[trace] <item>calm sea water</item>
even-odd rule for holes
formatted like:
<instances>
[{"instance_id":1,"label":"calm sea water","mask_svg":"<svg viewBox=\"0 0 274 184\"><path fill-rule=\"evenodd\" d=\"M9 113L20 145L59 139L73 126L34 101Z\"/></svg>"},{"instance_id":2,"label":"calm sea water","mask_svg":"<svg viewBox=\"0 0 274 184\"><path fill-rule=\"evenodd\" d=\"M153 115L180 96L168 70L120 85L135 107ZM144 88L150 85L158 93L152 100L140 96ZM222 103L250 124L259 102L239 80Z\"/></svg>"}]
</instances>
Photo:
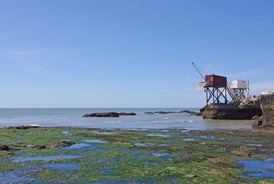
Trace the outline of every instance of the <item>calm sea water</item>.
<instances>
[{"instance_id":1,"label":"calm sea water","mask_svg":"<svg viewBox=\"0 0 274 184\"><path fill-rule=\"evenodd\" d=\"M127 109L119 108L44 108L36 108L34 109L0 109L0 127L24 125L29 125L36 124L40 126L53 127L65 126L76 127L96 128L111 129L165 129L172 128L204 130L207 129L251 129L251 121L221 121L217 120L213 121L203 120L202 117L194 116L183 113L165 114L167 115L159 114L151 115L145 114L145 112L164 111L176 111L187 110L183 108L125 108ZM83 118L82 116L87 113L91 113L94 112L135 112L138 116L121 116L117 118ZM188 108L188 110L199 111L199 109L192 109Z\"/></svg>"}]
</instances>

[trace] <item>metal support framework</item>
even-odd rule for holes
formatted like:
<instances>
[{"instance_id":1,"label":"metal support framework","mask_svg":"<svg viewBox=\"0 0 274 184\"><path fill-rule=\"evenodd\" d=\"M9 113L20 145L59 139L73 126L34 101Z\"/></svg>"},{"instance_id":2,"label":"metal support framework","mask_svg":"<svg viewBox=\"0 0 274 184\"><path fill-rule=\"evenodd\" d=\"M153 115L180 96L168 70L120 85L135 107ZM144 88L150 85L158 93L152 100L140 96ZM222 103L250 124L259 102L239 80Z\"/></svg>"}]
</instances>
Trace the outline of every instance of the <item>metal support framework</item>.
<instances>
[{"instance_id":1,"label":"metal support framework","mask_svg":"<svg viewBox=\"0 0 274 184\"><path fill-rule=\"evenodd\" d=\"M231 92L232 91L234 98L239 99L243 99L251 97L249 95L249 89L247 88L230 88Z\"/></svg>"},{"instance_id":2,"label":"metal support framework","mask_svg":"<svg viewBox=\"0 0 274 184\"><path fill-rule=\"evenodd\" d=\"M204 89L206 93L206 104L208 105L210 101L214 104L218 104L223 103L227 104L229 101L228 102L227 89L225 88L212 87L208 87Z\"/></svg>"}]
</instances>

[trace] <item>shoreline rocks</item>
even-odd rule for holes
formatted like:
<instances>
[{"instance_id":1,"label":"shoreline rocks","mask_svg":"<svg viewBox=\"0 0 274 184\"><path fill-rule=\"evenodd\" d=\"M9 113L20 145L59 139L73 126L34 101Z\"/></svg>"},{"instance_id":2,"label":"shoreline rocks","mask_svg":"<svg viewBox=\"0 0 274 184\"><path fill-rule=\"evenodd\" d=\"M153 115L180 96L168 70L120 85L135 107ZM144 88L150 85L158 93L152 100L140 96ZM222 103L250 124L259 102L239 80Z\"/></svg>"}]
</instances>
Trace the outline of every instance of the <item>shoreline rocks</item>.
<instances>
[{"instance_id":1,"label":"shoreline rocks","mask_svg":"<svg viewBox=\"0 0 274 184\"><path fill-rule=\"evenodd\" d=\"M212 104L208 105L201 109L202 115L204 119L215 119L234 120L238 119L239 120L253 120L252 127L254 129L274 130L274 91L272 92L263 93L256 97L249 99L244 99L238 103L228 104Z\"/></svg>"},{"instance_id":2,"label":"shoreline rocks","mask_svg":"<svg viewBox=\"0 0 274 184\"><path fill-rule=\"evenodd\" d=\"M119 113L115 112L98 112L96 113L92 113L83 115L82 117L112 117L127 116L135 116L136 114L131 112L129 113L123 112Z\"/></svg>"},{"instance_id":3,"label":"shoreline rocks","mask_svg":"<svg viewBox=\"0 0 274 184\"><path fill-rule=\"evenodd\" d=\"M202 115L204 119L214 119L233 120L252 120L253 117L257 115L257 116L261 116L262 114L261 108L259 107L254 106L246 107L235 106L227 104L211 104L201 109Z\"/></svg>"},{"instance_id":4,"label":"shoreline rocks","mask_svg":"<svg viewBox=\"0 0 274 184\"><path fill-rule=\"evenodd\" d=\"M254 117L252 126L254 130L255 129L261 129L274 130L274 92L269 92L267 93L262 93L260 96L260 105L262 112L262 114L263 115Z\"/></svg>"},{"instance_id":5,"label":"shoreline rocks","mask_svg":"<svg viewBox=\"0 0 274 184\"><path fill-rule=\"evenodd\" d=\"M238 102L229 104L212 104L208 105L201 109L201 112L204 119L213 119L234 120L251 120L255 116L260 116L262 115L262 111L260 105L260 99L259 97L256 97L248 99L243 99Z\"/></svg>"}]
</instances>

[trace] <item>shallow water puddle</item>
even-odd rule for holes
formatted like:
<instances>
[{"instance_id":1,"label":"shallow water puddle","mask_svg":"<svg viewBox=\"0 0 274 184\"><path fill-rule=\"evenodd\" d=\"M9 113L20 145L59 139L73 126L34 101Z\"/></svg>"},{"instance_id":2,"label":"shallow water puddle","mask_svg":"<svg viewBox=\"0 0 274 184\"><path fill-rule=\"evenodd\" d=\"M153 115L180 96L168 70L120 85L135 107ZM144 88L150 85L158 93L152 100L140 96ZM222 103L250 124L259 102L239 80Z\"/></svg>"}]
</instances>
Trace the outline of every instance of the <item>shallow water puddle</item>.
<instances>
[{"instance_id":1,"label":"shallow water puddle","mask_svg":"<svg viewBox=\"0 0 274 184\"><path fill-rule=\"evenodd\" d=\"M16 162L20 163L24 162L39 161L45 161L60 160L69 159L82 158L82 156L68 155L57 155L53 156L44 156L28 157L16 157L11 159L12 162Z\"/></svg>"},{"instance_id":2,"label":"shallow water puddle","mask_svg":"<svg viewBox=\"0 0 274 184\"><path fill-rule=\"evenodd\" d=\"M135 146L144 147L150 146L154 146L156 144L152 143L134 143Z\"/></svg>"},{"instance_id":3,"label":"shallow water puddle","mask_svg":"<svg viewBox=\"0 0 274 184\"><path fill-rule=\"evenodd\" d=\"M32 179L28 176L22 176L22 173L19 171L12 171L10 172L4 173L0 173L1 183L28 183L32 181L34 180Z\"/></svg>"},{"instance_id":4,"label":"shallow water puddle","mask_svg":"<svg viewBox=\"0 0 274 184\"><path fill-rule=\"evenodd\" d=\"M258 147L262 147L264 145L260 144L248 144L245 146Z\"/></svg>"},{"instance_id":5,"label":"shallow water puddle","mask_svg":"<svg viewBox=\"0 0 274 184\"><path fill-rule=\"evenodd\" d=\"M152 155L160 158L168 161L172 161L173 160L168 153L159 152L155 152L153 153L152 154Z\"/></svg>"},{"instance_id":6,"label":"shallow water puddle","mask_svg":"<svg viewBox=\"0 0 274 184\"><path fill-rule=\"evenodd\" d=\"M117 133L111 132L104 132L92 131L92 133L100 135L113 135Z\"/></svg>"},{"instance_id":7,"label":"shallow water puddle","mask_svg":"<svg viewBox=\"0 0 274 184\"><path fill-rule=\"evenodd\" d=\"M109 143L107 141L96 139L92 140L83 140L83 142L88 143L97 143L102 144Z\"/></svg>"},{"instance_id":8,"label":"shallow water puddle","mask_svg":"<svg viewBox=\"0 0 274 184\"><path fill-rule=\"evenodd\" d=\"M200 138L208 140L218 140L216 141L221 140L225 140L225 138L221 138L213 136L199 136Z\"/></svg>"},{"instance_id":9,"label":"shallow water puddle","mask_svg":"<svg viewBox=\"0 0 274 184\"><path fill-rule=\"evenodd\" d=\"M106 176L110 175L115 172L120 171L118 169L115 169L111 170L99 170L97 171Z\"/></svg>"},{"instance_id":10,"label":"shallow water puddle","mask_svg":"<svg viewBox=\"0 0 274 184\"><path fill-rule=\"evenodd\" d=\"M182 130L181 133L186 134L190 132L190 130Z\"/></svg>"},{"instance_id":11,"label":"shallow water puddle","mask_svg":"<svg viewBox=\"0 0 274 184\"><path fill-rule=\"evenodd\" d=\"M151 134L147 134L147 136L152 137L161 137L168 138L172 136L170 134L166 134L154 133L149 133Z\"/></svg>"},{"instance_id":12,"label":"shallow water puddle","mask_svg":"<svg viewBox=\"0 0 274 184\"><path fill-rule=\"evenodd\" d=\"M135 146L143 147L147 147L148 145L144 143L134 143Z\"/></svg>"},{"instance_id":13,"label":"shallow water puddle","mask_svg":"<svg viewBox=\"0 0 274 184\"><path fill-rule=\"evenodd\" d=\"M41 166L44 168L54 170L80 170L80 166L77 164L45 164Z\"/></svg>"},{"instance_id":14,"label":"shallow water puddle","mask_svg":"<svg viewBox=\"0 0 274 184\"><path fill-rule=\"evenodd\" d=\"M75 144L68 147L62 148L60 149L65 150L81 151L99 151L103 150L103 148L96 145L94 145L83 143L78 143L80 144Z\"/></svg>"},{"instance_id":15,"label":"shallow water puddle","mask_svg":"<svg viewBox=\"0 0 274 184\"><path fill-rule=\"evenodd\" d=\"M274 178L274 157L273 159L261 160L245 160L236 162L237 165L241 165L244 166L244 169L249 172L248 173L244 175L255 177L258 178Z\"/></svg>"},{"instance_id":16,"label":"shallow water puddle","mask_svg":"<svg viewBox=\"0 0 274 184\"><path fill-rule=\"evenodd\" d=\"M185 138L181 140L186 141L191 141L189 142L193 141L196 141L196 139L194 138Z\"/></svg>"},{"instance_id":17,"label":"shallow water puddle","mask_svg":"<svg viewBox=\"0 0 274 184\"><path fill-rule=\"evenodd\" d=\"M145 162L144 163L144 164L151 165L160 165L161 163L154 161L147 161Z\"/></svg>"},{"instance_id":18,"label":"shallow water puddle","mask_svg":"<svg viewBox=\"0 0 274 184\"><path fill-rule=\"evenodd\" d=\"M166 157L170 155L167 153L156 152L151 154L157 157Z\"/></svg>"},{"instance_id":19,"label":"shallow water puddle","mask_svg":"<svg viewBox=\"0 0 274 184\"><path fill-rule=\"evenodd\" d=\"M72 133L68 131L64 131L60 134L67 136L71 136L72 134Z\"/></svg>"}]
</instances>

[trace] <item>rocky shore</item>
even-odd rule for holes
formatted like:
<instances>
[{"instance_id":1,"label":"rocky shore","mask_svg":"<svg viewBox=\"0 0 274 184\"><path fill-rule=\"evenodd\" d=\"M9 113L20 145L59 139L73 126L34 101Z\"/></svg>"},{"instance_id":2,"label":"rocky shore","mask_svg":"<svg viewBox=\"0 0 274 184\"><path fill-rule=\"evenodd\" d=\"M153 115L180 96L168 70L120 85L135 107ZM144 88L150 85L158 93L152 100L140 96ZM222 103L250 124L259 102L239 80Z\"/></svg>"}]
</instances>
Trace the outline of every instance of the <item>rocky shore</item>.
<instances>
[{"instance_id":1,"label":"rocky shore","mask_svg":"<svg viewBox=\"0 0 274 184\"><path fill-rule=\"evenodd\" d=\"M274 92L268 92L270 93L265 93L260 95L260 105L262 112L262 116L256 116L252 119L254 119L252 127L255 129L265 129L274 130Z\"/></svg>"},{"instance_id":2,"label":"rocky shore","mask_svg":"<svg viewBox=\"0 0 274 184\"><path fill-rule=\"evenodd\" d=\"M229 104L212 104L208 105L201 109L201 112L204 119L213 119L244 120L253 120L253 125L251 126L255 129L263 129L274 130L274 92L267 92L260 95L256 97L249 99L243 99L237 103Z\"/></svg>"},{"instance_id":3,"label":"rocky shore","mask_svg":"<svg viewBox=\"0 0 274 184\"><path fill-rule=\"evenodd\" d=\"M245 99L236 103L230 104L212 104L208 105L201 109L202 115L204 119L224 119L237 120L235 119L242 120L251 120L255 115L260 116L262 115L262 111L260 105L260 97L256 97L249 99Z\"/></svg>"}]
</instances>

